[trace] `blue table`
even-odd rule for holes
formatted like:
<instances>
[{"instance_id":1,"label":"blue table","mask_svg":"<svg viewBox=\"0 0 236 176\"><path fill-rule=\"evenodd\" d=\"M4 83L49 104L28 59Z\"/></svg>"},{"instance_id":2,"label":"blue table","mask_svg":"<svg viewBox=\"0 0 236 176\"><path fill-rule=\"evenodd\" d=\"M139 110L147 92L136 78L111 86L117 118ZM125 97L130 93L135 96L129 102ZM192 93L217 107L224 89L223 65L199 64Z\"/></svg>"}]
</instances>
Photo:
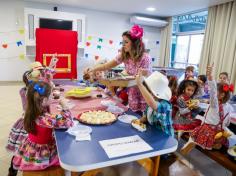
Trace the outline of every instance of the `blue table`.
<instances>
[{"instance_id":1,"label":"blue table","mask_svg":"<svg viewBox=\"0 0 236 176\"><path fill-rule=\"evenodd\" d=\"M123 123L118 120L113 124L105 126L91 126L92 128L91 141L76 142L73 136L70 135L63 130L55 130L55 135L58 151L61 166L65 169L71 171L76 171L80 172L104 167L115 165L138 160L150 157L158 156L176 151L178 145L177 140L150 126L147 127L147 131L142 133L133 128L128 124ZM149 151L115 158L109 159L107 155L99 143L99 141L103 140L124 137L131 136L134 135L138 135L154 149ZM127 114L135 114L131 112L127 112Z\"/></svg>"}]
</instances>

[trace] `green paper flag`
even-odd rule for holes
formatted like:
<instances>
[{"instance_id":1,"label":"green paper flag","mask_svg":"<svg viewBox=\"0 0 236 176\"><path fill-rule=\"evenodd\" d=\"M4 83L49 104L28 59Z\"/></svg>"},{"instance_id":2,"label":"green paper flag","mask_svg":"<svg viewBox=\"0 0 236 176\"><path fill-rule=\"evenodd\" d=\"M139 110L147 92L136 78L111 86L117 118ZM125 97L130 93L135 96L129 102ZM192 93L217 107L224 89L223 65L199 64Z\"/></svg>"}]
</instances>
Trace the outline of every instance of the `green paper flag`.
<instances>
[{"instance_id":1,"label":"green paper flag","mask_svg":"<svg viewBox=\"0 0 236 176\"><path fill-rule=\"evenodd\" d=\"M88 40L92 40L92 36L88 36Z\"/></svg>"},{"instance_id":2,"label":"green paper flag","mask_svg":"<svg viewBox=\"0 0 236 176\"><path fill-rule=\"evenodd\" d=\"M101 45L97 45L97 49L101 49Z\"/></svg>"},{"instance_id":3,"label":"green paper flag","mask_svg":"<svg viewBox=\"0 0 236 176\"><path fill-rule=\"evenodd\" d=\"M98 42L103 42L103 39L101 38L99 38Z\"/></svg>"}]
</instances>

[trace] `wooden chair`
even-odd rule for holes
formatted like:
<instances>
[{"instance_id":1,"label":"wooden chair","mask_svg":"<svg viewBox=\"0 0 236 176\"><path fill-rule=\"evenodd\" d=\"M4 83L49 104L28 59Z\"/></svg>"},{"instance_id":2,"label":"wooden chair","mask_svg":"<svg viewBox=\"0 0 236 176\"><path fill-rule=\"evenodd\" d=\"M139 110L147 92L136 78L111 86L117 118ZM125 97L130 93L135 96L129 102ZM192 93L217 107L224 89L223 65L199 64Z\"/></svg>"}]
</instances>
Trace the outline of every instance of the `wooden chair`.
<instances>
[{"instance_id":1,"label":"wooden chair","mask_svg":"<svg viewBox=\"0 0 236 176\"><path fill-rule=\"evenodd\" d=\"M53 167L51 167L44 170L36 171L23 171L23 176L63 176L65 175L64 170L65 169L63 169L59 166L55 167L57 166Z\"/></svg>"}]
</instances>

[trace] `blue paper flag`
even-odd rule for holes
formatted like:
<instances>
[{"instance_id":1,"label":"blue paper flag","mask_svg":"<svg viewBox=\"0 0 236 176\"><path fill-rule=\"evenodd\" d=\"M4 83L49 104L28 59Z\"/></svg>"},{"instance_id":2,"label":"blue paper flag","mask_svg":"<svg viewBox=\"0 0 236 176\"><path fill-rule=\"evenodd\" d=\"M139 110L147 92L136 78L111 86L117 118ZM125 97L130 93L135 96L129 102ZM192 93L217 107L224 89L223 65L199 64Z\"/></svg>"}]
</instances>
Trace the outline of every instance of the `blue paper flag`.
<instances>
[{"instance_id":1,"label":"blue paper flag","mask_svg":"<svg viewBox=\"0 0 236 176\"><path fill-rule=\"evenodd\" d=\"M86 52L85 57L88 58L88 54Z\"/></svg>"},{"instance_id":2,"label":"blue paper flag","mask_svg":"<svg viewBox=\"0 0 236 176\"><path fill-rule=\"evenodd\" d=\"M22 41L17 41L16 44L17 42L17 46L23 45Z\"/></svg>"}]
</instances>

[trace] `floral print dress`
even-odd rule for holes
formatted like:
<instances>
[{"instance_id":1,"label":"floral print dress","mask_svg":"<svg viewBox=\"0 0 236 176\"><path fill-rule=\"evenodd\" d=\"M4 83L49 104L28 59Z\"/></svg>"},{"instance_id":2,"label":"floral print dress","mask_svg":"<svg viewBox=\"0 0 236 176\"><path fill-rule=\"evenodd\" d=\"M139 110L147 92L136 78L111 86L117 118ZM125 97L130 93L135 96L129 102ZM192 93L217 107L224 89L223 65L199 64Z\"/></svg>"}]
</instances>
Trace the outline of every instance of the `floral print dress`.
<instances>
[{"instance_id":1,"label":"floral print dress","mask_svg":"<svg viewBox=\"0 0 236 176\"><path fill-rule=\"evenodd\" d=\"M21 143L17 151L13 160L13 165L15 169L20 170L43 170L48 167L52 166L59 165L59 160L57 154L56 144L53 135L53 128L67 128L73 125L72 118L70 111L66 110L62 110L61 114L57 115L53 115L48 113L38 117L36 120L35 128L36 132L35 134L29 133L27 138Z\"/></svg>"},{"instance_id":2,"label":"floral print dress","mask_svg":"<svg viewBox=\"0 0 236 176\"><path fill-rule=\"evenodd\" d=\"M151 61L151 60L150 56L146 53L144 53L140 60L138 62L134 62L131 58L124 61L123 60L121 57L121 55L118 55L115 60L119 64L124 63L126 72L130 75L136 76L138 74L138 70L141 69L145 69L150 73L152 72ZM146 103L139 90L137 86L128 88L128 104L130 109L135 112L138 111L142 111L144 112L146 108Z\"/></svg>"}]
</instances>

